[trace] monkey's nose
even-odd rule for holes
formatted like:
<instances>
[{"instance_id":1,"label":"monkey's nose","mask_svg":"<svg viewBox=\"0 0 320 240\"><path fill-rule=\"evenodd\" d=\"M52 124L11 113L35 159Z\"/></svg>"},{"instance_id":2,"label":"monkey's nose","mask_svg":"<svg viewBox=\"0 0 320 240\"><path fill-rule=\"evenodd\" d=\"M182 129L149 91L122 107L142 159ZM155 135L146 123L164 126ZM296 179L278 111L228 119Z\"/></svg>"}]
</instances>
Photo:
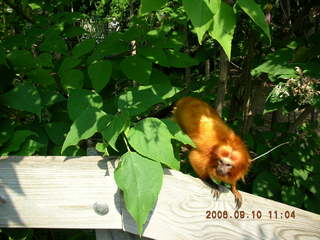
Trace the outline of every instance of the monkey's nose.
<instances>
[{"instance_id":1,"label":"monkey's nose","mask_svg":"<svg viewBox=\"0 0 320 240\"><path fill-rule=\"evenodd\" d=\"M218 168L216 170L217 175L223 177L221 176L225 176L225 171L222 170L224 169Z\"/></svg>"}]
</instances>

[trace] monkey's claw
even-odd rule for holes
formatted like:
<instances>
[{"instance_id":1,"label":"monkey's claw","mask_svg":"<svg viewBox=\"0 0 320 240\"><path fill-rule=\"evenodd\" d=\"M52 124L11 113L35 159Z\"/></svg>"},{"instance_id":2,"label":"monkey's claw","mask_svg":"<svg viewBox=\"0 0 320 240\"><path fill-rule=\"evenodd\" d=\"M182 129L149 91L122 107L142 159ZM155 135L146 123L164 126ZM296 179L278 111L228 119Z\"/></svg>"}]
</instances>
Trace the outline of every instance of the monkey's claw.
<instances>
[{"instance_id":1,"label":"monkey's claw","mask_svg":"<svg viewBox=\"0 0 320 240\"><path fill-rule=\"evenodd\" d=\"M218 199L220 195L221 191L219 185L214 182L215 181L211 181L209 182L208 182L211 188L211 193L215 199Z\"/></svg>"},{"instance_id":2,"label":"monkey's claw","mask_svg":"<svg viewBox=\"0 0 320 240\"><path fill-rule=\"evenodd\" d=\"M233 193L235 197L236 208L237 210L241 207L242 203L242 197L240 193L236 190L234 191L233 192Z\"/></svg>"},{"instance_id":3,"label":"monkey's claw","mask_svg":"<svg viewBox=\"0 0 320 240\"><path fill-rule=\"evenodd\" d=\"M235 196L237 197L235 197L236 208L237 210L241 207L242 203L242 198L240 194L240 197Z\"/></svg>"},{"instance_id":4,"label":"monkey's claw","mask_svg":"<svg viewBox=\"0 0 320 240\"><path fill-rule=\"evenodd\" d=\"M215 199L218 199L220 195L221 192L220 192L219 188L212 188L211 191L211 193Z\"/></svg>"}]
</instances>

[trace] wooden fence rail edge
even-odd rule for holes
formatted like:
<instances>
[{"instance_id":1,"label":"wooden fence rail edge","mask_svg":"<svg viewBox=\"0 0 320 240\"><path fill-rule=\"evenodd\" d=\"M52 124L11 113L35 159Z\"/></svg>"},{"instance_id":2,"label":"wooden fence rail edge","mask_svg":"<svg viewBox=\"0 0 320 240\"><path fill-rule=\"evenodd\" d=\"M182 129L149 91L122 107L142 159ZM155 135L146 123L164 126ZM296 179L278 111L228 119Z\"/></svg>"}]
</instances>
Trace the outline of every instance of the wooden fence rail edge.
<instances>
[{"instance_id":1,"label":"wooden fence rail edge","mask_svg":"<svg viewBox=\"0 0 320 240\"><path fill-rule=\"evenodd\" d=\"M130 233L137 234L137 228L131 216L125 209L120 192L115 183L113 175L116 164L116 160L109 160L100 156L73 157L55 156L9 156L0 158L0 228L63 228L98 229L96 233L98 239L121 239L114 237L124 231ZM199 179L181 173L177 171L165 169L163 185L156 206L144 227L143 237L155 239L218 239L222 238L233 239L320 239L320 215L316 214L254 195L242 192L244 201L240 211L235 209L234 197L228 189L222 187L223 191L218 200L212 198L211 189ZM113 238L108 229L115 230Z\"/></svg>"}]
</instances>

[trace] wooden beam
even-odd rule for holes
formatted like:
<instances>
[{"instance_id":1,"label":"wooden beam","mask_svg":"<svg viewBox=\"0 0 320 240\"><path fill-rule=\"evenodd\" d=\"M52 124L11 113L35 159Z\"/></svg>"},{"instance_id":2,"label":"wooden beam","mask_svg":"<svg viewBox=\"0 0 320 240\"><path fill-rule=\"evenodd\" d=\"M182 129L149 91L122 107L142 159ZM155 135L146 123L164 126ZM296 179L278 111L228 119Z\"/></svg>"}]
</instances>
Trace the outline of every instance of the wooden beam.
<instances>
[{"instance_id":1,"label":"wooden beam","mask_svg":"<svg viewBox=\"0 0 320 240\"><path fill-rule=\"evenodd\" d=\"M113 179L113 172L116 165L114 161L107 161L98 156L69 158L65 157L0 157L0 196L6 200L6 204L0 204L0 227L20 227L71 228L120 229L137 235L136 225L126 210ZM158 199L157 204L146 225L142 236L155 239L211 239L215 238L256 239L320 239L320 216L294 207L242 192L244 200L240 210L236 212L233 194L227 189L222 187L222 193L217 201L212 197L211 189L200 180L173 170L166 170L163 186ZM108 233L100 229L97 234L102 237ZM107 205L109 212L103 215Z\"/></svg>"},{"instance_id":2,"label":"wooden beam","mask_svg":"<svg viewBox=\"0 0 320 240\"><path fill-rule=\"evenodd\" d=\"M0 157L0 196L7 202L4 204L0 204L0 227L54 228L93 228L97 229L106 228L122 229L122 223L119 202L119 192L113 178L113 171L108 171L112 166L107 166L107 161L98 156L78 157L64 157L60 156L48 157L35 156L29 157Z\"/></svg>"}]
</instances>

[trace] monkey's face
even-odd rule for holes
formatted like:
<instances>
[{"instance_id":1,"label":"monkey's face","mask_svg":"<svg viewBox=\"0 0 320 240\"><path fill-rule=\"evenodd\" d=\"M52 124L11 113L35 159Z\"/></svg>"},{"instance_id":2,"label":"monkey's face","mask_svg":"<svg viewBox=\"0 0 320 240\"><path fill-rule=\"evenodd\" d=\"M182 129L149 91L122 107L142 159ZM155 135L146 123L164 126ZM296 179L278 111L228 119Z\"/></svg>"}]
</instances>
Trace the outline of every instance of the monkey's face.
<instances>
[{"instance_id":1,"label":"monkey's face","mask_svg":"<svg viewBox=\"0 0 320 240\"><path fill-rule=\"evenodd\" d=\"M217 166L216 171L217 175L222 177L228 175L228 172L229 174L233 166L229 159L227 158L221 158L223 159L218 159L217 164Z\"/></svg>"},{"instance_id":2,"label":"monkey's face","mask_svg":"<svg viewBox=\"0 0 320 240\"><path fill-rule=\"evenodd\" d=\"M217 164L216 171L217 175L222 177L228 175L230 172L232 168L234 163L233 158L234 158L232 148L229 146L222 146L218 148L216 152L217 158Z\"/></svg>"}]
</instances>

